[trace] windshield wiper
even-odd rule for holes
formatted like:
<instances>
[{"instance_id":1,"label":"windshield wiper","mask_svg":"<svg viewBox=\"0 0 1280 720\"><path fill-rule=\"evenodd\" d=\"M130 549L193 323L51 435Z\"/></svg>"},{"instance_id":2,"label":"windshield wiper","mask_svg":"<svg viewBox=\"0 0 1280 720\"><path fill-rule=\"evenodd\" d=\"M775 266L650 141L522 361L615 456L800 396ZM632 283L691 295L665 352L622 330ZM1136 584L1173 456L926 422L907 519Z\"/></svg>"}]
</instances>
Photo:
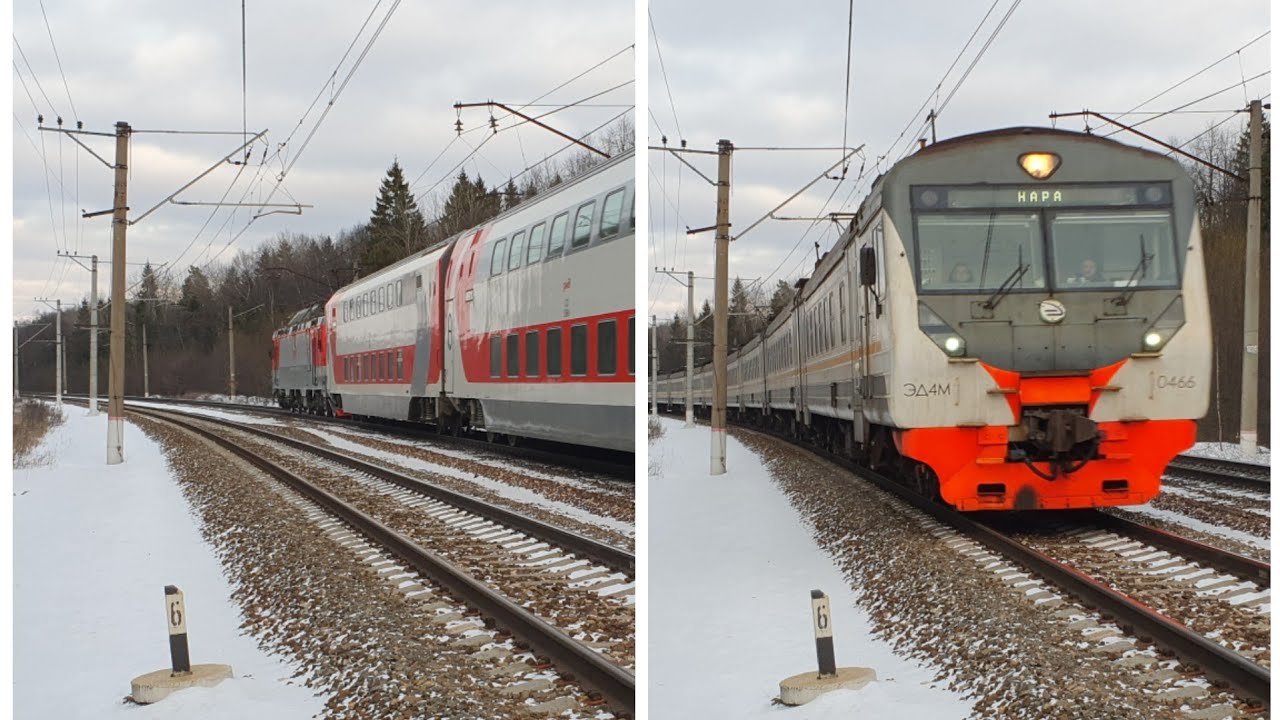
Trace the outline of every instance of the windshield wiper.
<instances>
[{"instance_id":1,"label":"windshield wiper","mask_svg":"<svg viewBox=\"0 0 1280 720\"><path fill-rule=\"evenodd\" d=\"M1134 283L1140 272L1145 278L1147 263L1155 257L1148 253L1145 246L1145 235L1140 234L1140 258L1137 265L1134 269L1126 282L1125 289L1122 293L1112 300L1113 304L1119 306L1127 306L1127 305L1138 287Z\"/></svg>"},{"instance_id":2,"label":"windshield wiper","mask_svg":"<svg viewBox=\"0 0 1280 720\"><path fill-rule=\"evenodd\" d=\"M1030 269L1030 265L1023 263L1022 245L1019 245L1018 261L1018 265L987 300L981 306L988 310L993 310Z\"/></svg>"}]
</instances>

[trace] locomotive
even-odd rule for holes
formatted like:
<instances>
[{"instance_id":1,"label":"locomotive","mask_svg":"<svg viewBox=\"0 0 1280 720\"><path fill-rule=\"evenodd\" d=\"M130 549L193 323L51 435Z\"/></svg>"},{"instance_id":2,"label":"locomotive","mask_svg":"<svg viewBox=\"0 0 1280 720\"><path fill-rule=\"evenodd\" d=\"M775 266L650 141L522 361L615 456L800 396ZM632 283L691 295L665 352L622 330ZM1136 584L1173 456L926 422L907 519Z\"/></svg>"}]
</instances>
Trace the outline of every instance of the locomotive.
<instances>
[{"instance_id":1,"label":"locomotive","mask_svg":"<svg viewBox=\"0 0 1280 720\"><path fill-rule=\"evenodd\" d=\"M1081 508L1145 503L1157 495L1166 463L1195 442L1195 421L1207 411L1212 352L1204 254L1191 181L1182 166L1168 157L1092 135L1054 129L1017 127L958 137L923 148L879 177L843 235L798 288L793 304L772 320L762 334L728 359L729 415L781 430L895 475L922 493L965 511ZM661 377L657 400L667 407L684 406L684 372ZM694 371L694 407L707 407L712 393L711 366Z\"/></svg>"},{"instance_id":2,"label":"locomotive","mask_svg":"<svg viewBox=\"0 0 1280 720\"><path fill-rule=\"evenodd\" d=\"M338 290L316 314L306 310L274 335L273 392L280 406L305 411L435 424L440 431L482 431L491 439L533 438L634 452L635 307L634 302L635 166L632 149L485 222ZM304 333L315 347L309 368L295 349Z\"/></svg>"}]
</instances>

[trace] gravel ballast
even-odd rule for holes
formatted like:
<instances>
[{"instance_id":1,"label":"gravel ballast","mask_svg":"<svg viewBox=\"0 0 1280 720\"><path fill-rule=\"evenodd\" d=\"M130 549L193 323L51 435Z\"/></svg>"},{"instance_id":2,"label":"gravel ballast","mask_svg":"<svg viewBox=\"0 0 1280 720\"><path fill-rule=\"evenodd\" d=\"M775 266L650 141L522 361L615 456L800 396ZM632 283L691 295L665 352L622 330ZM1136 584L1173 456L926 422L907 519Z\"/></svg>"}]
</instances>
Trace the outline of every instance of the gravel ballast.
<instances>
[{"instance_id":1,"label":"gravel ballast","mask_svg":"<svg viewBox=\"0 0 1280 720\"><path fill-rule=\"evenodd\" d=\"M1023 570L844 470L777 439L735 429L735 435L762 458L777 483L812 528L816 540L842 568L861 605L878 624L878 631L902 654L936 666L938 682L976 697L974 718L1241 718L1245 705L1231 693L1211 686L1200 674L1185 673L1176 659L1122 632L1057 589L1027 575Z\"/></svg>"}]
</instances>

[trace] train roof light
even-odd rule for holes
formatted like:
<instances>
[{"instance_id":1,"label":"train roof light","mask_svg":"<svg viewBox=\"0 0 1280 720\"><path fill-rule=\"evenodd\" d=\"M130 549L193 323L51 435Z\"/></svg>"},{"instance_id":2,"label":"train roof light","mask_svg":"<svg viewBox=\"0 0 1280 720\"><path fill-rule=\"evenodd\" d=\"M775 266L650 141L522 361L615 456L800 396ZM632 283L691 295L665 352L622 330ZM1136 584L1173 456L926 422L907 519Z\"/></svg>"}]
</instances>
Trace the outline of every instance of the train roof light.
<instances>
[{"instance_id":1,"label":"train roof light","mask_svg":"<svg viewBox=\"0 0 1280 720\"><path fill-rule=\"evenodd\" d=\"M1061 157L1054 153L1040 152L1024 153L1019 158L1019 163L1023 170L1034 179L1041 180L1047 179L1057 170L1061 163Z\"/></svg>"}]
</instances>

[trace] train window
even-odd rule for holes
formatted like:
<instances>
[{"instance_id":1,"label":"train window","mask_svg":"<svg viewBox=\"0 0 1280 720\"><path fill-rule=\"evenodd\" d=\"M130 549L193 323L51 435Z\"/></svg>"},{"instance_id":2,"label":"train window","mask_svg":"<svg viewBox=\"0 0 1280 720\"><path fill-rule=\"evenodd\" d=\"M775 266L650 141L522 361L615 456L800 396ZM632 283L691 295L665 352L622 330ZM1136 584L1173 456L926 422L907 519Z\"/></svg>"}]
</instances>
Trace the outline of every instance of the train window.
<instances>
[{"instance_id":1,"label":"train window","mask_svg":"<svg viewBox=\"0 0 1280 720\"><path fill-rule=\"evenodd\" d=\"M1096 289L1100 287L1148 287L1175 286L1178 280L1178 271L1169 210L1098 211L1052 212L1049 220L1056 285L1059 289Z\"/></svg>"},{"instance_id":2,"label":"train window","mask_svg":"<svg viewBox=\"0 0 1280 720\"><path fill-rule=\"evenodd\" d=\"M536 224L530 231L527 264L531 265L539 261L542 256L543 245L545 244L546 226L545 222Z\"/></svg>"},{"instance_id":3,"label":"train window","mask_svg":"<svg viewBox=\"0 0 1280 720\"><path fill-rule=\"evenodd\" d=\"M498 378L501 374L501 338L495 335L490 338L490 372L492 378Z\"/></svg>"},{"instance_id":4,"label":"train window","mask_svg":"<svg viewBox=\"0 0 1280 720\"><path fill-rule=\"evenodd\" d=\"M395 284L395 289L396 305L400 306L404 304L403 295L403 280L397 280Z\"/></svg>"},{"instance_id":5,"label":"train window","mask_svg":"<svg viewBox=\"0 0 1280 720\"><path fill-rule=\"evenodd\" d=\"M920 213L917 218L918 280L921 291L960 294L991 292L1007 284L1011 291L1045 287L1045 264L1042 255L1043 232L1040 212L994 211L986 212L945 213L939 212ZM874 232L878 267L877 290L884 286L881 248L883 233L878 226Z\"/></svg>"},{"instance_id":6,"label":"train window","mask_svg":"<svg viewBox=\"0 0 1280 720\"><path fill-rule=\"evenodd\" d=\"M634 376L635 366L635 318L631 317L628 321L628 373Z\"/></svg>"},{"instance_id":7,"label":"train window","mask_svg":"<svg viewBox=\"0 0 1280 720\"><path fill-rule=\"evenodd\" d=\"M519 378L519 347L520 333L512 333L506 336L506 346L507 351L506 374L508 378Z\"/></svg>"},{"instance_id":8,"label":"train window","mask_svg":"<svg viewBox=\"0 0 1280 720\"><path fill-rule=\"evenodd\" d=\"M404 361L403 350L396 350L396 378L402 382L406 380L404 369Z\"/></svg>"},{"instance_id":9,"label":"train window","mask_svg":"<svg viewBox=\"0 0 1280 720\"><path fill-rule=\"evenodd\" d=\"M506 239L504 238L497 241L494 245L493 255L491 259L491 276L499 275L503 270L505 259Z\"/></svg>"},{"instance_id":10,"label":"train window","mask_svg":"<svg viewBox=\"0 0 1280 720\"><path fill-rule=\"evenodd\" d=\"M597 323L597 375L614 375L617 371L617 323L614 319Z\"/></svg>"},{"instance_id":11,"label":"train window","mask_svg":"<svg viewBox=\"0 0 1280 720\"><path fill-rule=\"evenodd\" d=\"M838 300L839 304L840 328L840 341L843 345L847 340L846 305L845 298L845 286L843 280L839 286L839 296Z\"/></svg>"},{"instance_id":12,"label":"train window","mask_svg":"<svg viewBox=\"0 0 1280 720\"><path fill-rule=\"evenodd\" d=\"M575 216L573 233L572 248L579 248L587 245L590 242L592 226L594 217L594 201L591 201L579 207Z\"/></svg>"},{"instance_id":13,"label":"train window","mask_svg":"<svg viewBox=\"0 0 1280 720\"><path fill-rule=\"evenodd\" d=\"M525 376L531 378L535 378L539 376L540 372L540 335L538 331L530 331L525 334Z\"/></svg>"},{"instance_id":14,"label":"train window","mask_svg":"<svg viewBox=\"0 0 1280 720\"><path fill-rule=\"evenodd\" d=\"M525 231L520 231L512 236L511 240L510 257L508 268L510 270L514 270L520 267L524 258L525 242Z\"/></svg>"},{"instance_id":15,"label":"train window","mask_svg":"<svg viewBox=\"0 0 1280 720\"><path fill-rule=\"evenodd\" d=\"M381 287L377 289L376 298L376 304L375 313L380 313L386 308L386 287Z\"/></svg>"},{"instance_id":16,"label":"train window","mask_svg":"<svg viewBox=\"0 0 1280 720\"><path fill-rule=\"evenodd\" d=\"M585 376L587 372L587 324L577 324L570 327L570 374L576 376Z\"/></svg>"},{"instance_id":17,"label":"train window","mask_svg":"<svg viewBox=\"0 0 1280 720\"><path fill-rule=\"evenodd\" d=\"M552 222L547 253L548 258L561 254L564 246L568 222L568 212L556 216Z\"/></svg>"},{"instance_id":18,"label":"train window","mask_svg":"<svg viewBox=\"0 0 1280 720\"><path fill-rule=\"evenodd\" d=\"M547 347L546 368L548 377L557 377L561 375L562 337L562 329L553 327L547 329Z\"/></svg>"},{"instance_id":19,"label":"train window","mask_svg":"<svg viewBox=\"0 0 1280 720\"><path fill-rule=\"evenodd\" d=\"M633 191L632 197L632 201L630 207L630 223L629 225L631 229L635 229L635 194Z\"/></svg>"},{"instance_id":20,"label":"train window","mask_svg":"<svg viewBox=\"0 0 1280 720\"><path fill-rule=\"evenodd\" d=\"M625 188L621 188L606 196L602 210L600 236L604 239L618 234L621 223L622 204L625 196Z\"/></svg>"}]
</instances>

